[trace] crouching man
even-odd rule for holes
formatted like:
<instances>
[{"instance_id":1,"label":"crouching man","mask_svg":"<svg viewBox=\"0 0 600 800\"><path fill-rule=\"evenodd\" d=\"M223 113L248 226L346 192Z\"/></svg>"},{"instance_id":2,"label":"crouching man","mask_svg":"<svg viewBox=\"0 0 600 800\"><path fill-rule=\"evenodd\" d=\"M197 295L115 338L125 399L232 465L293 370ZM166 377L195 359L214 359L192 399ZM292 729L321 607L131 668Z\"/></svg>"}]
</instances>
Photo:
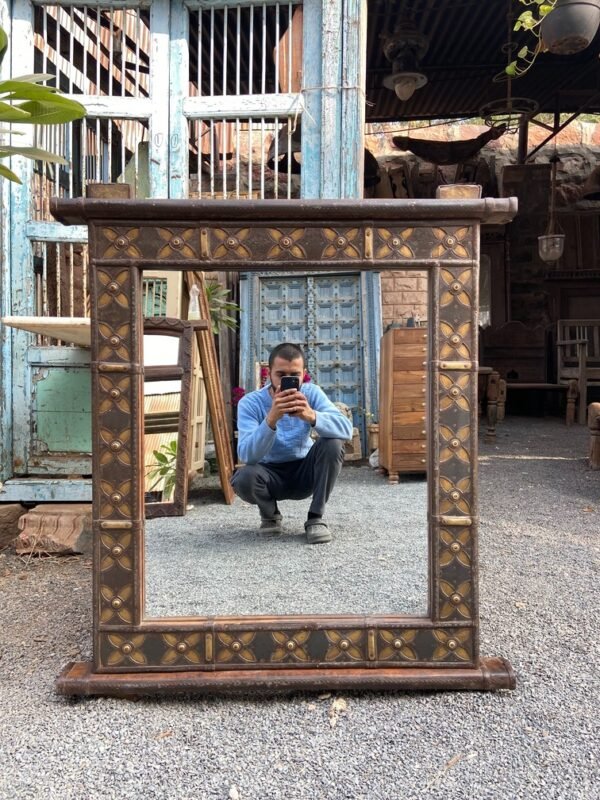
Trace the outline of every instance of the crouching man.
<instances>
[{"instance_id":1,"label":"crouching man","mask_svg":"<svg viewBox=\"0 0 600 800\"><path fill-rule=\"evenodd\" d=\"M282 532L282 517L277 504L279 500L312 498L305 527L308 544L331 542L331 533L324 519L326 505L342 466L344 454L344 442L352 438L352 424L315 384L303 382L305 374L305 358L302 349L295 344L283 343L272 349L269 358L269 382L262 388L244 396L238 404L238 458L245 464L236 471L231 481L235 493L245 501L257 505L261 516L260 528L275 533ZM299 388L285 388L289 378L296 378ZM310 437L312 428L320 435L315 441Z\"/></svg>"}]
</instances>

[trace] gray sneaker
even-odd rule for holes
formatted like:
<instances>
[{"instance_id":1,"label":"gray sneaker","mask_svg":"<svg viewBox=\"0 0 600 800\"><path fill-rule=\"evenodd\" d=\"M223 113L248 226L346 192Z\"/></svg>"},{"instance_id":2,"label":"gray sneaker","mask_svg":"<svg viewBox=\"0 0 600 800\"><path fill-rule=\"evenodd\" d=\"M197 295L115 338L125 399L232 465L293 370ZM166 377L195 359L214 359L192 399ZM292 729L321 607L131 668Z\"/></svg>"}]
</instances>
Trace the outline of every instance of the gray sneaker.
<instances>
[{"instance_id":1,"label":"gray sneaker","mask_svg":"<svg viewBox=\"0 0 600 800\"><path fill-rule=\"evenodd\" d=\"M262 532L274 534L281 534L283 529L282 524L282 515L278 513L271 518L261 517L260 529Z\"/></svg>"},{"instance_id":2,"label":"gray sneaker","mask_svg":"<svg viewBox=\"0 0 600 800\"><path fill-rule=\"evenodd\" d=\"M320 519L310 519L305 522L304 526L306 531L307 541L310 544L327 543L332 540L332 535L326 523Z\"/></svg>"}]
</instances>

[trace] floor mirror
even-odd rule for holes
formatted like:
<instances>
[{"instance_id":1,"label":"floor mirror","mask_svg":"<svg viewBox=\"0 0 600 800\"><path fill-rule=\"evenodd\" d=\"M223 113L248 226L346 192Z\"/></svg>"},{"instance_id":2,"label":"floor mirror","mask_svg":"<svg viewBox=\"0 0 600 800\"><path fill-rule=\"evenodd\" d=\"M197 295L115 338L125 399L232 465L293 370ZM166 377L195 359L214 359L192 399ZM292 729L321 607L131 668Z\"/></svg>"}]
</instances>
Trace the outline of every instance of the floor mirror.
<instances>
[{"instance_id":1,"label":"floor mirror","mask_svg":"<svg viewBox=\"0 0 600 800\"><path fill-rule=\"evenodd\" d=\"M478 277L480 225L508 223L517 211L515 199L474 199L330 201L209 201L85 199L52 201L52 213L61 223L89 225L92 324L94 595L93 661L67 664L57 681L57 691L69 695L130 695L190 692L215 693L345 689L492 690L514 688L515 676L506 658L479 654L477 535L477 367ZM320 275L338 292L352 292L352 276L365 271L425 270L429 297L426 345L415 343L385 366L417 375L401 402L420 405L413 413L427 478L394 486L375 474L342 470L342 481L381 518L379 530L346 520L347 533L317 553L292 536L267 551L251 526L230 522L231 508L223 503L195 516L192 527L185 528L191 518L144 519L144 374L141 278L144 270L229 271ZM271 584L290 558L305 560L306 583L277 592ZM327 330L323 330L320 379L327 380ZM117 444L128 451L126 459L107 458ZM367 533L372 534L368 551L359 544ZM228 584L230 592L215 591L219 582ZM369 585L368 599L358 588Z\"/></svg>"}]
</instances>

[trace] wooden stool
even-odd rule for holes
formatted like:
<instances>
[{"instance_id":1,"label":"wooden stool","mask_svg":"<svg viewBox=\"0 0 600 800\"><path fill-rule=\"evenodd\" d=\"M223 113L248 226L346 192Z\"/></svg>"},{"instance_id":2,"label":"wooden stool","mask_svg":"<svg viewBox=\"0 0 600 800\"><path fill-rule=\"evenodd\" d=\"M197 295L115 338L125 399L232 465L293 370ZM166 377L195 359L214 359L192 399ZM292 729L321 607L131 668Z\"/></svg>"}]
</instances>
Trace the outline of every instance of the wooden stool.
<instances>
[{"instance_id":1,"label":"wooden stool","mask_svg":"<svg viewBox=\"0 0 600 800\"><path fill-rule=\"evenodd\" d=\"M595 402L588 405L588 425L590 432L590 442L589 463L590 469L600 469L600 402Z\"/></svg>"}]
</instances>

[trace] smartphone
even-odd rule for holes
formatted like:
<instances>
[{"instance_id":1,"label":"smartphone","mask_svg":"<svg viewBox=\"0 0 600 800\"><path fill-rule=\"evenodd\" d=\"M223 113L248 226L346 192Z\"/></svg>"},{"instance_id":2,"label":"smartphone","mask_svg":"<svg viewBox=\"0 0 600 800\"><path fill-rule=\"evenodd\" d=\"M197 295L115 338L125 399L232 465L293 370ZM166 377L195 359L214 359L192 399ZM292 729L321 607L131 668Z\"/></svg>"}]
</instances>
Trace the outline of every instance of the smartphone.
<instances>
[{"instance_id":1,"label":"smartphone","mask_svg":"<svg viewBox=\"0 0 600 800\"><path fill-rule=\"evenodd\" d=\"M287 390L292 389L298 390L300 385L300 379L296 376L282 376L280 384L280 390L283 391Z\"/></svg>"}]
</instances>

